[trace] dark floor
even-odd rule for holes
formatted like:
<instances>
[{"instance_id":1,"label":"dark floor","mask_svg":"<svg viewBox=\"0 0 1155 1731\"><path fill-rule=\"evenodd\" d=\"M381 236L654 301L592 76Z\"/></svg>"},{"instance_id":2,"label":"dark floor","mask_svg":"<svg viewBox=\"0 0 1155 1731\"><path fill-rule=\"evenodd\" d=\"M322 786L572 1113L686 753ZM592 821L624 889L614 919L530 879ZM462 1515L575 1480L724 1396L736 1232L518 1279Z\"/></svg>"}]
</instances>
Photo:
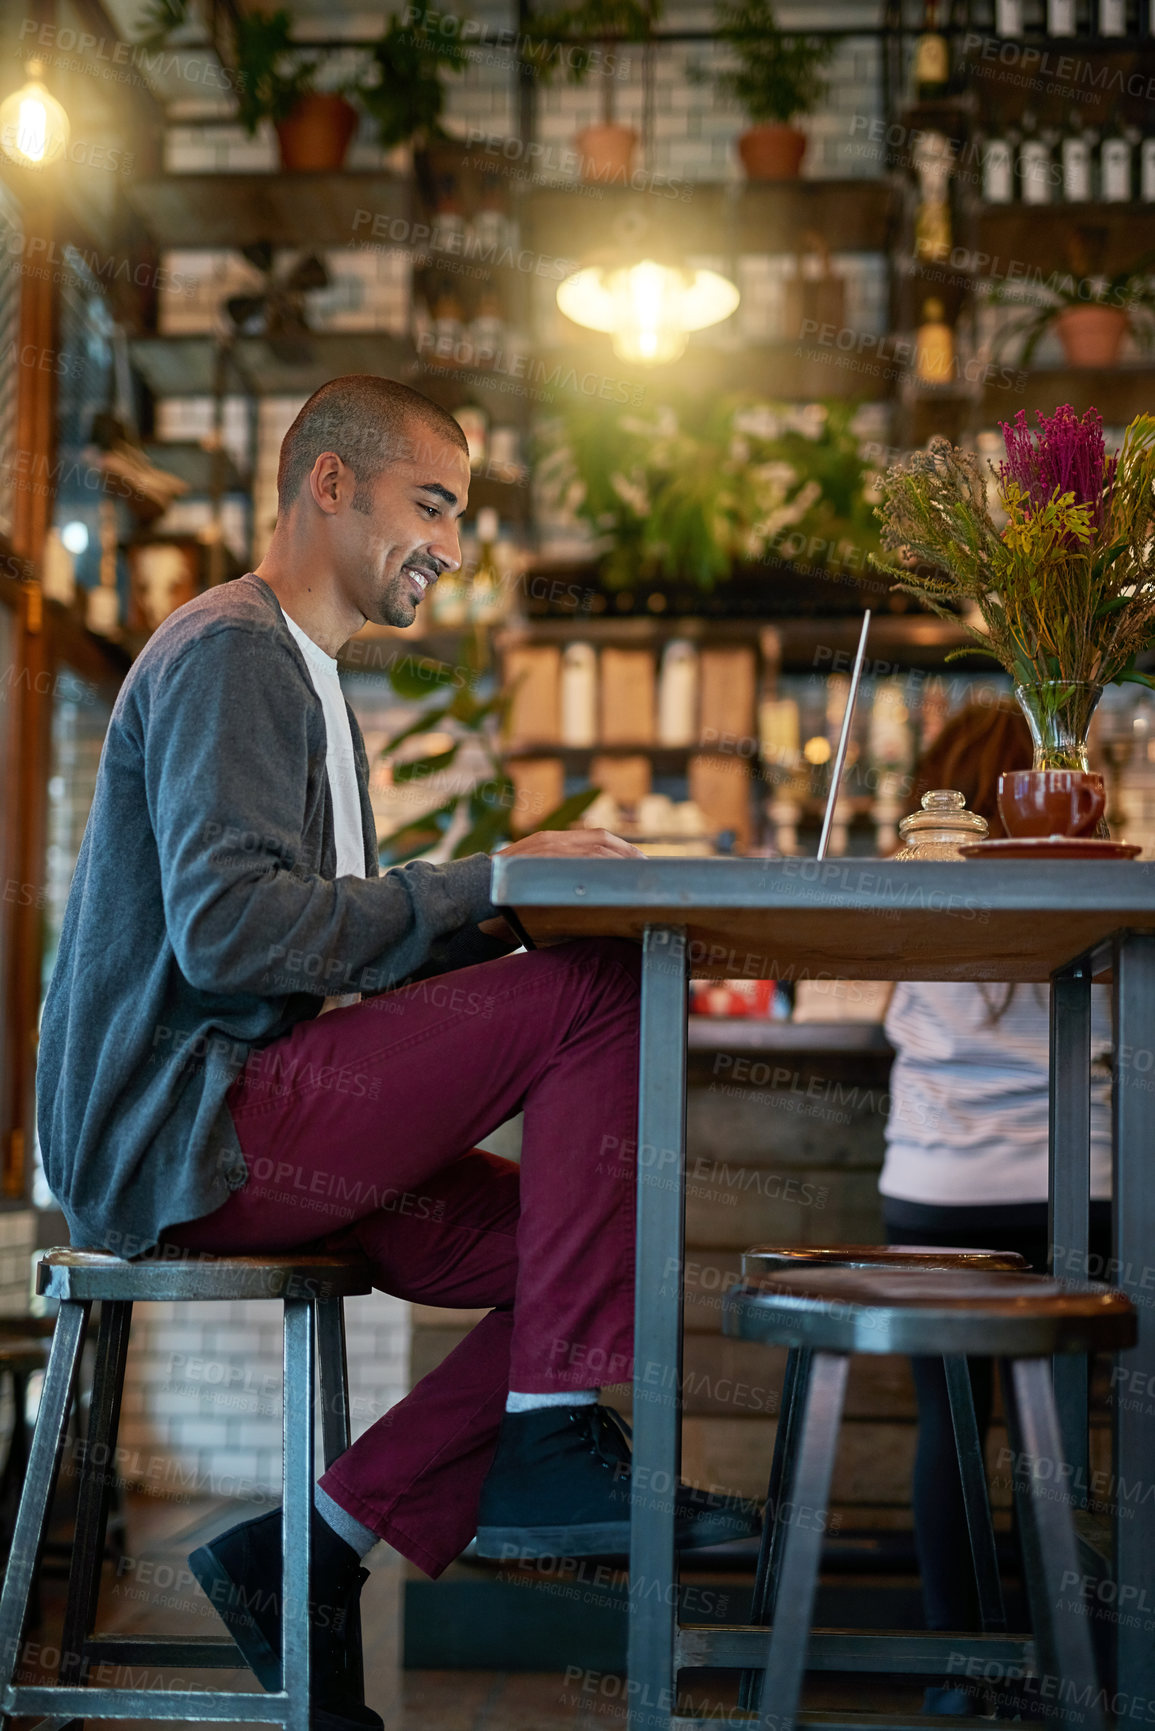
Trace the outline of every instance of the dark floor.
<instances>
[{"instance_id":1,"label":"dark floor","mask_svg":"<svg viewBox=\"0 0 1155 1731\"><path fill-rule=\"evenodd\" d=\"M400 1613L404 1564L382 1545L372 1556L373 1569L362 1598L367 1701L381 1714L390 1731L584 1731L625 1723L624 1684L614 1676L456 1670L403 1671L400 1667L401 1638ZM106 1565L98 1622L101 1632L222 1634L214 1613L186 1572L188 1550L237 1518L237 1505L205 1499L177 1502L130 1494L125 1505L125 1557ZM899 1680L816 1678L805 1704L873 1711L917 1711L922 1687ZM29 1631L29 1657L44 1654L48 1669L39 1672L46 1681L53 1678L66 1583L66 1558L43 1580L43 1624ZM736 1698L735 1678L699 1675L683 1707L725 1724ZM200 1671L187 1681L193 1686L260 1690L254 1677ZM39 1667L25 1669L22 1680L34 1681ZM13 1731L32 1725L32 1720L12 1720ZM135 1731L145 1722L116 1721Z\"/></svg>"}]
</instances>

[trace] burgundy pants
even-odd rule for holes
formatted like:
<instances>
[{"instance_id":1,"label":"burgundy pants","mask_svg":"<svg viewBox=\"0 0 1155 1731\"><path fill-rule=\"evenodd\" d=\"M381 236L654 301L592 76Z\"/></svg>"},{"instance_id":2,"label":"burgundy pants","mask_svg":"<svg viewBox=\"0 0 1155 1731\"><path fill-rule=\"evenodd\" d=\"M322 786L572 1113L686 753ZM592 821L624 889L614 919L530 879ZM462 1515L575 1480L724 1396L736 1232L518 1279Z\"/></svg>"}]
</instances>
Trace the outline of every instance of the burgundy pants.
<instances>
[{"instance_id":1,"label":"burgundy pants","mask_svg":"<svg viewBox=\"0 0 1155 1731\"><path fill-rule=\"evenodd\" d=\"M214 1214L170 1230L165 1237L187 1248L222 1253L280 1252L302 1247L361 1251L379 1288L408 1300L447 1307L495 1307L454 1351L344 1453L320 1481L335 1501L433 1577L443 1571L473 1537L481 1485L490 1466L507 1391L544 1392L628 1381L632 1375L639 950L618 940L584 940L462 969L301 1023L280 1040L252 1055L228 1098L250 1179ZM520 1109L525 1113L521 1166L472 1147Z\"/></svg>"}]
</instances>

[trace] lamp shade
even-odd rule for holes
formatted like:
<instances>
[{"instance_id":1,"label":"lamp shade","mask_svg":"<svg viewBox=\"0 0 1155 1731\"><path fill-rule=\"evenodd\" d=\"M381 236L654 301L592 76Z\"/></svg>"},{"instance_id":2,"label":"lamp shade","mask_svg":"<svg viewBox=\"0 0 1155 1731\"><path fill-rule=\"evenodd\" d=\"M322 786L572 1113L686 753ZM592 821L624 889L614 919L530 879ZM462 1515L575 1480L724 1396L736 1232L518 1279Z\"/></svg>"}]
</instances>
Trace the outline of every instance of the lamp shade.
<instances>
[{"instance_id":1,"label":"lamp shade","mask_svg":"<svg viewBox=\"0 0 1155 1731\"><path fill-rule=\"evenodd\" d=\"M37 60L28 62L29 80L0 104L0 148L15 163L28 168L42 168L58 160L67 148L70 132L68 117L64 109L39 80L43 68Z\"/></svg>"},{"instance_id":2,"label":"lamp shade","mask_svg":"<svg viewBox=\"0 0 1155 1731\"><path fill-rule=\"evenodd\" d=\"M736 285L713 271L684 269L648 258L633 264L588 266L561 282L556 295L559 310L578 325L611 334L614 353L629 363L658 364L676 359L685 350L688 333L722 321L736 309L740 298Z\"/></svg>"}]
</instances>

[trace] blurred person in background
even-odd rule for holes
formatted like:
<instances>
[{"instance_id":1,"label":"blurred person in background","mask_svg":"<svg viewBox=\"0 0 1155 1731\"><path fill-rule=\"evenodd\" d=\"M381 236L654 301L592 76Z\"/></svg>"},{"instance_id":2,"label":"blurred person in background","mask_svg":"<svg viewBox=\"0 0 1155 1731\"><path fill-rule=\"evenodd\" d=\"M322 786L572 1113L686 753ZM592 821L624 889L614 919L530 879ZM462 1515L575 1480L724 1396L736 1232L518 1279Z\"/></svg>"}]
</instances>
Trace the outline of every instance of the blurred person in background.
<instances>
[{"instance_id":1,"label":"blurred person in background","mask_svg":"<svg viewBox=\"0 0 1155 1731\"><path fill-rule=\"evenodd\" d=\"M886 1012L885 1031L896 1053L891 1075L885 1159L879 1183L889 1244L1018 1251L1038 1273L1048 1267L1049 986L1036 984L898 983ZM929 1629L978 1629L978 1606L945 1378L940 1359L912 1359L919 1423L913 1490L914 1529ZM1026 722L1013 702L969 703L948 721L920 762L912 807L932 788L956 788L970 809L987 820L992 838L1006 835L996 806L999 774L1032 766L1032 746ZM1109 1252L1111 1150L1109 989L1092 987L1091 1272L1102 1267ZM992 1361L972 1358L969 1363L979 1429L985 1437L992 1413ZM946 1685L927 1689L923 1711L964 1714L975 1710L968 1690Z\"/></svg>"}]
</instances>

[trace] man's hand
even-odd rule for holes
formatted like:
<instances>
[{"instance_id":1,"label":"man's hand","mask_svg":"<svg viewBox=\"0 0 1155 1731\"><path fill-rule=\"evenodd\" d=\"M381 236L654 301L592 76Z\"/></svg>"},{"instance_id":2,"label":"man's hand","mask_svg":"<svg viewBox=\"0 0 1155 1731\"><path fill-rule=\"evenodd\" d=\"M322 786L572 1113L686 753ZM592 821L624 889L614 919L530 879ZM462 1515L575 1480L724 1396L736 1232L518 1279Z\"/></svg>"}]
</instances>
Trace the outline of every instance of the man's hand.
<instances>
[{"instance_id":1,"label":"man's hand","mask_svg":"<svg viewBox=\"0 0 1155 1731\"><path fill-rule=\"evenodd\" d=\"M502 857L513 855L544 857L616 857L621 858L644 857L639 848L603 829L578 829L536 832L502 849ZM516 946L519 940L502 918L482 922L480 928L483 933L506 940Z\"/></svg>"},{"instance_id":2,"label":"man's hand","mask_svg":"<svg viewBox=\"0 0 1155 1731\"><path fill-rule=\"evenodd\" d=\"M536 832L500 850L502 857L530 855L540 857L644 857L639 848L603 829L569 829Z\"/></svg>"}]
</instances>

